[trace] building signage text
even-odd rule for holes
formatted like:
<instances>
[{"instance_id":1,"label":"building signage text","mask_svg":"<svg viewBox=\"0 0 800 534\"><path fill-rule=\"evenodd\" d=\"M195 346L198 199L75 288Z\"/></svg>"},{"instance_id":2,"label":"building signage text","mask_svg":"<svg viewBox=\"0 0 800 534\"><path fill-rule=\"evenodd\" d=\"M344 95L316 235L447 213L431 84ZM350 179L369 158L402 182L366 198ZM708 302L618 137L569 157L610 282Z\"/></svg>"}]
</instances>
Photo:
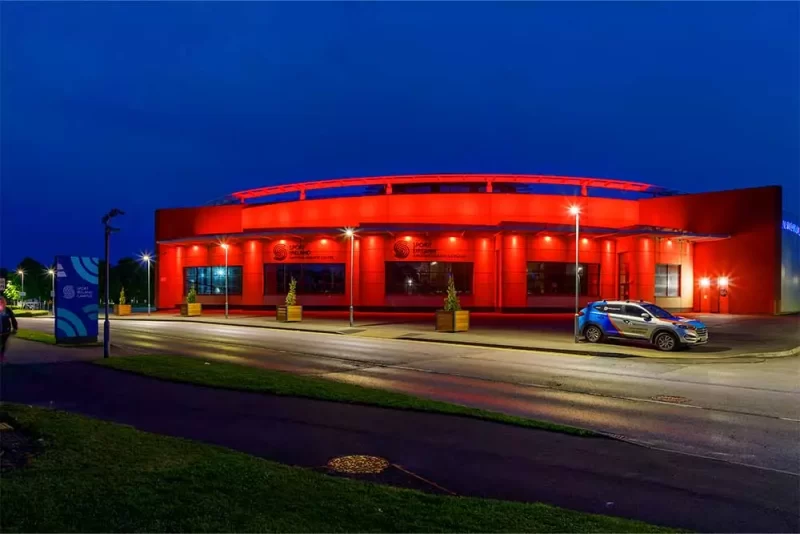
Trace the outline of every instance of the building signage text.
<instances>
[{"instance_id":1,"label":"building signage text","mask_svg":"<svg viewBox=\"0 0 800 534\"><path fill-rule=\"evenodd\" d=\"M398 259L415 258L421 258L441 260L450 259L454 260L459 259L465 259L467 256L464 251L451 251L441 250L435 247L432 241L428 240L412 240L414 241L399 240L394 243L393 248L394 257Z\"/></svg>"},{"instance_id":2,"label":"building signage text","mask_svg":"<svg viewBox=\"0 0 800 534\"><path fill-rule=\"evenodd\" d=\"M273 257L275 261L282 261L286 260L293 261L331 261L335 260L334 255L329 253L322 253L306 248L305 244L301 243L293 244L288 244L278 243L273 248Z\"/></svg>"}]
</instances>

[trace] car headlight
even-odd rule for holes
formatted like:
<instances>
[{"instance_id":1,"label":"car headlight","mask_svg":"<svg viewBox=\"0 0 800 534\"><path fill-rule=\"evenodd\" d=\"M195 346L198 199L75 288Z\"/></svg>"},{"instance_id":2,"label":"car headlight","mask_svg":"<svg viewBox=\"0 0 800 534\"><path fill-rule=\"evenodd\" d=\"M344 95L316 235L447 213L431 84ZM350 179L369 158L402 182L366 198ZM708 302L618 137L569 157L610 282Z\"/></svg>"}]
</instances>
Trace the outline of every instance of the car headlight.
<instances>
[{"instance_id":1,"label":"car headlight","mask_svg":"<svg viewBox=\"0 0 800 534\"><path fill-rule=\"evenodd\" d=\"M678 324L677 327L681 329L690 330L696 330L696 327L692 325L682 324Z\"/></svg>"}]
</instances>

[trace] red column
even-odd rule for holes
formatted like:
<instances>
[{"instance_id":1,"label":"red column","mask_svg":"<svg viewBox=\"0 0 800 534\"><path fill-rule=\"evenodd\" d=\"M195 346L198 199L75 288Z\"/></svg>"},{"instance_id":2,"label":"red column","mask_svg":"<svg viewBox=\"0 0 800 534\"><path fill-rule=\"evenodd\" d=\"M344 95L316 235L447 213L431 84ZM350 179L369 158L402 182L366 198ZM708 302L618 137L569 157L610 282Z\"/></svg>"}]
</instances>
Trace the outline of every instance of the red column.
<instances>
[{"instance_id":1,"label":"red column","mask_svg":"<svg viewBox=\"0 0 800 534\"><path fill-rule=\"evenodd\" d=\"M243 288L242 303L245 305L259 305L263 304L264 286L263 251L263 242L256 240L251 240L243 243L243 257L242 280Z\"/></svg>"},{"instance_id":2,"label":"red column","mask_svg":"<svg viewBox=\"0 0 800 534\"><path fill-rule=\"evenodd\" d=\"M616 243L612 240L603 240L600 244L600 297L607 300L617 299L617 275L617 263Z\"/></svg>"},{"instance_id":3,"label":"red column","mask_svg":"<svg viewBox=\"0 0 800 534\"><path fill-rule=\"evenodd\" d=\"M385 240L383 236L361 236L358 250L359 256L358 269L356 273L359 286L359 305L366 307L379 307L385 305Z\"/></svg>"},{"instance_id":4,"label":"red column","mask_svg":"<svg viewBox=\"0 0 800 534\"><path fill-rule=\"evenodd\" d=\"M183 247L179 246L158 245L157 250L156 274L155 287L155 303L157 308L167 309L176 307L183 299L183 278L182 273Z\"/></svg>"},{"instance_id":5,"label":"red column","mask_svg":"<svg viewBox=\"0 0 800 534\"><path fill-rule=\"evenodd\" d=\"M637 300L654 301L655 283L655 244L653 239L649 237L644 237L634 240L634 256L632 259L633 280L631 286L631 300Z\"/></svg>"},{"instance_id":6,"label":"red column","mask_svg":"<svg viewBox=\"0 0 800 534\"><path fill-rule=\"evenodd\" d=\"M473 293L474 297L473 304L476 307L490 307L494 306L495 272L495 254L494 239L487 237L476 237L473 242L474 252L473 277Z\"/></svg>"},{"instance_id":7,"label":"red column","mask_svg":"<svg viewBox=\"0 0 800 534\"><path fill-rule=\"evenodd\" d=\"M502 274L503 308L523 308L527 306L527 268L526 239L524 235L504 235L502 241Z\"/></svg>"}]
</instances>

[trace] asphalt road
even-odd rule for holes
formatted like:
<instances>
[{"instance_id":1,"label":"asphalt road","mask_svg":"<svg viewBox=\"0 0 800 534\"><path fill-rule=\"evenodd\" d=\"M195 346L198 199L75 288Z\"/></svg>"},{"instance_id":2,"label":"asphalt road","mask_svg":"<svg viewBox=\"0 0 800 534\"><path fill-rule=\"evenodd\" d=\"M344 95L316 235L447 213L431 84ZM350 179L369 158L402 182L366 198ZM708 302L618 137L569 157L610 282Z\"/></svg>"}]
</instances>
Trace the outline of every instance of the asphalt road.
<instances>
[{"instance_id":1,"label":"asphalt road","mask_svg":"<svg viewBox=\"0 0 800 534\"><path fill-rule=\"evenodd\" d=\"M800 495L798 476L683 455L652 450L610 439L585 438L465 418L231 391L171 383L82 363L10 366L1 371L4 398L12 401L54 407L135 426L142 430L213 443L290 464L320 469L333 457L352 454L369 454L387 458L394 467L374 480L438 492L514 500L545 502L577 510L628 517L665 525L711 532L797 532L800 527L797 505Z\"/></svg>"},{"instance_id":2,"label":"asphalt road","mask_svg":"<svg viewBox=\"0 0 800 534\"><path fill-rule=\"evenodd\" d=\"M370 338L359 332L352 335L322 334L208 324L125 320L112 322L113 343L129 350L190 355L306 374L402 392L601 431L635 443L769 469L800 474L800 367L798 358L712 363L691 360L691 354L667 361L638 358L587 357L426 343L404 340ZM50 320L22 320L23 327L53 329Z\"/></svg>"}]
</instances>

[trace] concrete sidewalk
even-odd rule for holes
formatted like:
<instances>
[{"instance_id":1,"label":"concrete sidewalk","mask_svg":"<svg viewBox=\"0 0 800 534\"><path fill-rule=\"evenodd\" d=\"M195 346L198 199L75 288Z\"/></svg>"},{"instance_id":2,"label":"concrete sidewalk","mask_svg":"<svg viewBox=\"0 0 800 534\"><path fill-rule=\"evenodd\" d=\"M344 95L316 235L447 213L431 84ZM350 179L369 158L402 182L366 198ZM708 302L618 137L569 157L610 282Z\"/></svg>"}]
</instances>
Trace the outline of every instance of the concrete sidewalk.
<instances>
[{"instance_id":1,"label":"concrete sidewalk","mask_svg":"<svg viewBox=\"0 0 800 534\"><path fill-rule=\"evenodd\" d=\"M643 343L612 342L604 344L574 343L571 328L572 315L566 314L524 315L474 314L469 332L455 333L438 332L434 330L433 317L425 314L356 314L355 326L350 328L347 318L327 318L323 312L297 323L278 323L273 316L236 314L226 319L220 314L209 314L198 317L187 318L174 314L163 313L114 317L112 321L126 321L130 320L191 322L358 336L364 337L458 344L491 348L503 348L598 356L663 358L672 359L683 357L696 359L759 358L794 356L800 354L800 316L773 317L769 316L691 315L709 325L710 339L709 344L674 353L663 353Z\"/></svg>"},{"instance_id":2,"label":"concrete sidewalk","mask_svg":"<svg viewBox=\"0 0 800 534\"><path fill-rule=\"evenodd\" d=\"M797 509L800 492L797 476L696 457L659 451L605 438L584 438L458 417L207 388L158 380L82 363L63 363L50 365L10 366L1 369L3 400L67 410L132 426L142 430L212 443L281 462L312 468L323 466L333 457L350 454L367 454L383 457L423 480L459 495L548 503L577 510L639 519L657 524L714 532L796 532L800 526ZM395 481L378 478L372 480L387 483Z\"/></svg>"}]
</instances>

